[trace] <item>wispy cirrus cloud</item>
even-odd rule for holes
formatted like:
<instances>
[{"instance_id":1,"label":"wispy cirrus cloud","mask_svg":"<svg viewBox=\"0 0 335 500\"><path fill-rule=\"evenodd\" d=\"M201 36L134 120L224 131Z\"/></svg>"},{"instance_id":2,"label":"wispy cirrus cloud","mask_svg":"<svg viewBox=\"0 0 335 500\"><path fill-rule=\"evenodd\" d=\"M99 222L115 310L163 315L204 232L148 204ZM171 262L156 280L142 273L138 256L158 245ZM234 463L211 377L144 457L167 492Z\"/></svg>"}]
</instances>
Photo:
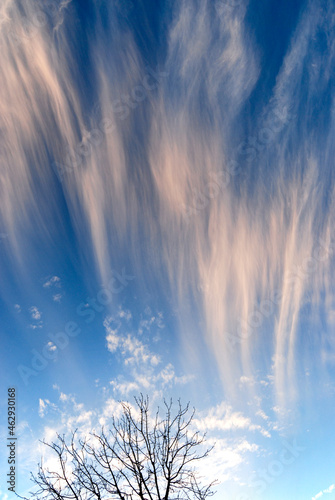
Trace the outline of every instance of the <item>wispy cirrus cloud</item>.
<instances>
[{"instance_id":1,"label":"wispy cirrus cloud","mask_svg":"<svg viewBox=\"0 0 335 500\"><path fill-rule=\"evenodd\" d=\"M77 12L70 2L60 22L38 28L35 35L17 46L0 31L2 50L0 81L3 96L0 107L0 127L4 132L1 157L1 217L11 249L10 258L24 266L28 230L33 228L48 248L54 232L63 232L58 202L64 200L83 262L92 261L97 280L104 282L109 268L126 255L147 284L158 283L178 306L180 342L190 365L203 357L202 345L206 345L220 372L225 392L234 396L239 378L253 373L255 363L267 364L273 358L274 393L279 405L297 397L297 380L301 366L310 360L310 352L297 356L303 313L317 319L322 297L330 319L334 306L331 289L333 273L332 254L334 195L332 171L334 119L333 92L328 85L334 68L334 48L330 38L325 37L326 56L319 56L320 32L330 33L334 27L333 6L309 1L291 38L268 99L259 101L250 120L244 118L247 107L259 83L262 58L246 17L247 6L242 4L218 16L212 2L177 2L167 28L166 55L155 68L146 63L129 26L120 27L116 16L106 16L112 36L107 33L96 2L96 36L89 45L90 79L99 101L96 116L82 90L81 78L69 29ZM273 314L231 354L227 340L260 303L264 304L275 289L282 295ZM141 340L110 333L109 346L128 352L128 360L153 360ZM321 239L328 255L307 278L291 282L285 278L314 256ZM215 178L233 162L237 162L239 170L222 191L215 187ZM321 90L325 94L330 91L329 110L319 110L322 124L317 129L314 104ZM204 208L185 221L184 206L189 207L206 186ZM52 167L55 161L71 165L60 186ZM13 1L5 3L20 26L21 11ZM192 316L202 325L197 334L190 325ZM34 8L31 1L21 2L27 12ZM110 15L115 7L111 3L106 8Z\"/></svg>"}]
</instances>

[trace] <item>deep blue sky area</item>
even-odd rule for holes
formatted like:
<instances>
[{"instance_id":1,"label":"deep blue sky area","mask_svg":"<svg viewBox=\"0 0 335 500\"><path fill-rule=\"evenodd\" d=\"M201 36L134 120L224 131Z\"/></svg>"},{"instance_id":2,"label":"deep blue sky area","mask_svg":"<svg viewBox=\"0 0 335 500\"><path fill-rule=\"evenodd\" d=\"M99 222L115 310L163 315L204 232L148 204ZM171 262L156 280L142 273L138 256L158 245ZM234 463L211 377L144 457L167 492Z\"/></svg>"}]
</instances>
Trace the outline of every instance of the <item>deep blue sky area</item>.
<instances>
[{"instance_id":1,"label":"deep blue sky area","mask_svg":"<svg viewBox=\"0 0 335 500\"><path fill-rule=\"evenodd\" d=\"M306 6L306 1L293 1L285 0L282 2L269 2L265 0L253 0L248 5L245 21L249 24L251 36L255 38L256 42L260 48L260 53L262 73L251 99L250 100L251 112L257 102L268 101L271 97L271 90L275 85L277 76L291 42L291 38L295 31L300 18Z\"/></svg>"}]
</instances>

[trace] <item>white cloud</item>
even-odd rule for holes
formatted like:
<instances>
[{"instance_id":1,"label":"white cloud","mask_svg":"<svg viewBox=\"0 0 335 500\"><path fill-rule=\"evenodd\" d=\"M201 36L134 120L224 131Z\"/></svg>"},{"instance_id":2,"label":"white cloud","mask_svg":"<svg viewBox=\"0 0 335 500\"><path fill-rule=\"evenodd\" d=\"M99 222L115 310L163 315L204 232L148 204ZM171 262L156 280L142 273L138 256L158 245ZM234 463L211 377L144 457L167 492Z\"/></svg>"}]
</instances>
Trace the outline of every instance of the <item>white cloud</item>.
<instances>
[{"instance_id":1,"label":"white cloud","mask_svg":"<svg viewBox=\"0 0 335 500\"><path fill-rule=\"evenodd\" d=\"M16 312L20 313L21 311L21 306L19 304L15 304L14 307L16 311Z\"/></svg>"},{"instance_id":2,"label":"white cloud","mask_svg":"<svg viewBox=\"0 0 335 500\"><path fill-rule=\"evenodd\" d=\"M270 437L269 431L257 424L253 424L250 418L243 415L242 412L234 411L232 407L227 402L223 402L207 411L201 413L201 418L194 419L194 424L199 430L204 431L209 430L214 431L228 431L232 430L239 431L237 430L257 431L266 437Z\"/></svg>"},{"instance_id":3,"label":"white cloud","mask_svg":"<svg viewBox=\"0 0 335 500\"><path fill-rule=\"evenodd\" d=\"M139 385L147 390L152 389L153 387L153 383L154 379L152 373L141 373L143 374L140 373L136 374L136 380Z\"/></svg>"},{"instance_id":4,"label":"white cloud","mask_svg":"<svg viewBox=\"0 0 335 500\"><path fill-rule=\"evenodd\" d=\"M34 329L39 329L43 327L43 322L41 318L42 317L42 313L40 312L36 306L31 306L29 310L31 317L31 318L34 322L33 323L29 325L31 329L36 330Z\"/></svg>"},{"instance_id":5,"label":"white cloud","mask_svg":"<svg viewBox=\"0 0 335 500\"><path fill-rule=\"evenodd\" d=\"M107 343L107 347L110 352L115 352L119 346L120 342L120 338L118 336L115 332L116 331L109 330L109 332L107 336L106 337Z\"/></svg>"},{"instance_id":6,"label":"white cloud","mask_svg":"<svg viewBox=\"0 0 335 500\"><path fill-rule=\"evenodd\" d=\"M104 320L104 326L107 334L106 337L108 350L113 353L119 350L122 354L124 365L135 365L140 366L149 364L153 366L157 366L161 360L157 354L151 352L148 346L130 333L126 334L121 333L121 322L113 317L109 317Z\"/></svg>"},{"instance_id":7,"label":"white cloud","mask_svg":"<svg viewBox=\"0 0 335 500\"><path fill-rule=\"evenodd\" d=\"M161 382L164 386L162 387L174 385L176 384L183 385L187 384L193 380L194 380L195 376L191 374L187 375L179 376L176 375L174 366L170 362L153 378L153 384L159 387Z\"/></svg>"},{"instance_id":8,"label":"white cloud","mask_svg":"<svg viewBox=\"0 0 335 500\"><path fill-rule=\"evenodd\" d=\"M208 480L211 481L217 480L219 484L222 484L229 480L234 479L237 473L237 468L247 461L249 454L257 453L259 446L244 439L229 440L220 438L210 438L206 440L206 445L210 446L215 445L208 458L199 463L199 473Z\"/></svg>"},{"instance_id":9,"label":"white cloud","mask_svg":"<svg viewBox=\"0 0 335 500\"><path fill-rule=\"evenodd\" d=\"M284 420L293 419L294 413L292 409L284 407L277 405L275 405L272 409L273 411L276 415L278 419L284 421Z\"/></svg>"},{"instance_id":10,"label":"white cloud","mask_svg":"<svg viewBox=\"0 0 335 500\"><path fill-rule=\"evenodd\" d=\"M150 363L153 366L157 366L161 361L160 357L153 353L151 353L147 345L143 344L139 339L135 338L129 333L126 338L123 338L122 345L122 353L124 357L124 362L126 365L131 364L136 364L138 365Z\"/></svg>"},{"instance_id":11,"label":"white cloud","mask_svg":"<svg viewBox=\"0 0 335 500\"><path fill-rule=\"evenodd\" d=\"M267 421L269 420L269 418L265 413L263 410L258 410L256 413L256 415L260 416L263 419Z\"/></svg>"},{"instance_id":12,"label":"white cloud","mask_svg":"<svg viewBox=\"0 0 335 500\"><path fill-rule=\"evenodd\" d=\"M128 377L127 380L120 376L109 382L115 392L119 392L122 396L128 395L135 391L143 390L150 391L163 391L176 385L185 385L194 380L194 374L177 374L173 365L169 363L162 367L162 357L149 347L150 336L154 343L156 337L152 338L152 332L153 328L164 329L163 316L160 311L157 315L152 313L151 309L147 306L138 324L134 326L132 323L132 316L128 311L124 311L120 308L116 315L105 318L104 323L106 334L107 348L112 354L117 353L121 355L124 366L127 370Z\"/></svg>"},{"instance_id":13,"label":"white cloud","mask_svg":"<svg viewBox=\"0 0 335 500\"><path fill-rule=\"evenodd\" d=\"M335 488L335 484L332 484L327 488L321 491L314 496L313 495L312 500L316 500L320 498L325 494L332 493Z\"/></svg>"},{"instance_id":14,"label":"white cloud","mask_svg":"<svg viewBox=\"0 0 335 500\"><path fill-rule=\"evenodd\" d=\"M224 483L229 480L234 480L241 473L240 467L248 463L251 454L259 452L259 446L250 439L240 435L233 437L230 432L225 436L220 435L221 430L220 425L213 424L213 418L231 419L233 423L228 423L224 428L230 430L234 429L234 423L238 423L237 430L253 430L252 425L244 420L242 415L229 409L229 405L222 403L220 406L201 412L201 421L205 424L210 424L210 428L203 428L203 425L197 426L197 419L193 420L195 424L191 430L207 431L207 436L204 448L210 447L215 444L214 448L209 455L208 459L199 461L199 473L208 479L218 479L219 483ZM56 433L69 435L74 429L78 429L78 438L89 438L90 432L101 430L101 426L108 426L113 415L117 420L122 414L121 402L111 397L103 401L101 407L88 410L84 404L78 403L74 395L61 392L60 388L55 386L59 396L59 402L57 406L48 399L39 399L39 417L44 418L47 412L52 408L53 412L49 412L47 425L39 433L39 437L50 443L56 439ZM114 384L120 394L127 399L129 393L132 389L138 391L134 384L128 391L128 382L121 377ZM43 452L45 462L53 457L44 446L39 446L36 440L36 449L39 453ZM134 415L138 415L136 406L132 405ZM159 399L163 398L163 394L159 394ZM212 419L205 421L206 416ZM29 442L31 447L32 440L31 436ZM153 395L150 401L154 401Z\"/></svg>"},{"instance_id":15,"label":"white cloud","mask_svg":"<svg viewBox=\"0 0 335 500\"><path fill-rule=\"evenodd\" d=\"M126 382L121 382L113 380L110 383L114 390L121 394L123 396L127 396L132 392L136 391L138 392L140 388L139 384L135 382L130 382L124 381Z\"/></svg>"},{"instance_id":16,"label":"white cloud","mask_svg":"<svg viewBox=\"0 0 335 500\"><path fill-rule=\"evenodd\" d=\"M32 306L29 310L31 314L32 319L36 320L40 320L41 318L41 314L37 307L36 306Z\"/></svg>"},{"instance_id":17,"label":"white cloud","mask_svg":"<svg viewBox=\"0 0 335 500\"><path fill-rule=\"evenodd\" d=\"M159 330L164 328L165 326L163 320L163 314L160 312L157 313L157 315L154 315L149 307L147 307L144 312L147 317L141 319L139 324L138 331L140 335L144 333L145 331L149 331L153 329L153 327L157 328Z\"/></svg>"},{"instance_id":18,"label":"white cloud","mask_svg":"<svg viewBox=\"0 0 335 500\"><path fill-rule=\"evenodd\" d=\"M256 383L254 378L252 377L245 376L241 376L240 379L240 383L243 384L251 385L255 385L255 383Z\"/></svg>"},{"instance_id":19,"label":"white cloud","mask_svg":"<svg viewBox=\"0 0 335 500\"><path fill-rule=\"evenodd\" d=\"M122 318L123 318L128 322L132 319L132 315L130 311L129 310L125 310L120 308L118 314L119 317Z\"/></svg>"},{"instance_id":20,"label":"white cloud","mask_svg":"<svg viewBox=\"0 0 335 500\"><path fill-rule=\"evenodd\" d=\"M52 277L46 281L43 285L44 288L49 288L52 286L62 287L61 286L61 281L59 277L58 276L54 276Z\"/></svg>"},{"instance_id":21,"label":"white cloud","mask_svg":"<svg viewBox=\"0 0 335 500\"><path fill-rule=\"evenodd\" d=\"M170 363L158 374L158 378L162 379L163 385L169 385L175 378L175 373L173 365Z\"/></svg>"},{"instance_id":22,"label":"white cloud","mask_svg":"<svg viewBox=\"0 0 335 500\"><path fill-rule=\"evenodd\" d=\"M47 344L47 349L52 352L56 351L57 350L57 346L52 342L50 340Z\"/></svg>"},{"instance_id":23,"label":"white cloud","mask_svg":"<svg viewBox=\"0 0 335 500\"><path fill-rule=\"evenodd\" d=\"M39 415L42 419L43 418L45 414L46 404L42 399L39 399Z\"/></svg>"},{"instance_id":24,"label":"white cloud","mask_svg":"<svg viewBox=\"0 0 335 500\"><path fill-rule=\"evenodd\" d=\"M54 294L52 298L53 298L53 301L57 302L61 302L61 300L63 296L61 293L57 293L59 294Z\"/></svg>"},{"instance_id":25,"label":"white cloud","mask_svg":"<svg viewBox=\"0 0 335 500\"><path fill-rule=\"evenodd\" d=\"M119 401L117 401L113 398L109 398L105 403L103 408L98 417L98 421L100 426L104 426L106 423L110 421L112 415L113 417L117 419L121 417L122 413L122 407Z\"/></svg>"},{"instance_id":26,"label":"white cloud","mask_svg":"<svg viewBox=\"0 0 335 500\"><path fill-rule=\"evenodd\" d=\"M44 399L44 400L40 398L39 401L39 408L38 412L40 417L43 418L44 418L45 415L49 410L50 409L54 411L57 411L58 409L56 405L52 403L51 403L49 399Z\"/></svg>"}]
</instances>

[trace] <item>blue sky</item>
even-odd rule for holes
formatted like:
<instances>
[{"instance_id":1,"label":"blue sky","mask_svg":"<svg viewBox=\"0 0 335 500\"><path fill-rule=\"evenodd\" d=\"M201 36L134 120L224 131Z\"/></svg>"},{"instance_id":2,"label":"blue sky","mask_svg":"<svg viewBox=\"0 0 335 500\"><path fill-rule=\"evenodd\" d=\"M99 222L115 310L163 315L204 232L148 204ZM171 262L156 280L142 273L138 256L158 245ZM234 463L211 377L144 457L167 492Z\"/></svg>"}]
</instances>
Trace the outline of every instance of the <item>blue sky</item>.
<instances>
[{"instance_id":1,"label":"blue sky","mask_svg":"<svg viewBox=\"0 0 335 500\"><path fill-rule=\"evenodd\" d=\"M164 396L191 402L197 410L194 428L208 432L208 442L217 444L202 471L206 477L219 479L217 497L224 500L335 499L333 422L335 382L334 207L334 130L335 9L331 1L170 0L56 1L6 0L0 7L1 170L0 197L1 422L0 431L5 444L8 386L17 388L17 493L29 491L29 476L42 455L52 466L52 459L39 441L76 428L85 435L119 412L119 400L130 400L142 391L158 406ZM4 480L8 465L5 446L1 444L1 499L11 498Z\"/></svg>"}]
</instances>

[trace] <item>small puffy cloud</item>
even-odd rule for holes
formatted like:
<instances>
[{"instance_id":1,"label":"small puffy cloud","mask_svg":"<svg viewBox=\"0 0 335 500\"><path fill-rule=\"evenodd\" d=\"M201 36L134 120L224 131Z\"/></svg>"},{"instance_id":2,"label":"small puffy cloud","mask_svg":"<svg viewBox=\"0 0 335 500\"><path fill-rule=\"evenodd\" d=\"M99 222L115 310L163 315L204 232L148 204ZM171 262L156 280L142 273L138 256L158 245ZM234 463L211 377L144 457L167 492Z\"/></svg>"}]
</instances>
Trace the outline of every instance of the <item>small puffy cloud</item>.
<instances>
[{"instance_id":1,"label":"small puffy cloud","mask_svg":"<svg viewBox=\"0 0 335 500\"><path fill-rule=\"evenodd\" d=\"M173 365L170 363L161 370L157 372L152 365L145 367L136 366L133 372L133 379L124 380L122 376L116 377L118 378L109 382L112 387L114 392L118 392L122 396L127 396L134 391L139 392L143 390L150 391L157 389L164 392L167 387L171 387L175 385L185 385L194 379L194 375L187 375L177 376Z\"/></svg>"},{"instance_id":2,"label":"small puffy cloud","mask_svg":"<svg viewBox=\"0 0 335 500\"><path fill-rule=\"evenodd\" d=\"M243 376L241 376L240 379L240 383L243 384L251 385L255 385L255 381L253 377Z\"/></svg>"},{"instance_id":3,"label":"small puffy cloud","mask_svg":"<svg viewBox=\"0 0 335 500\"><path fill-rule=\"evenodd\" d=\"M160 356L159 356L155 354L153 354L150 361L153 366L157 366L160 362L161 360Z\"/></svg>"},{"instance_id":4,"label":"small puffy cloud","mask_svg":"<svg viewBox=\"0 0 335 500\"><path fill-rule=\"evenodd\" d=\"M184 385L194 380L194 375L189 375L177 376L174 367L170 362L166 367L161 370L154 380L156 386L158 382L162 382L162 385L165 386L177 384L180 385Z\"/></svg>"},{"instance_id":5,"label":"small puffy cloud","mask_svg":"<svg viewBox=\"0 0 335 500\"><path fill-rule=\"evenodd\" d=\"M95 412L92 410L85 410L84 403L77 403L75 396L71 394L66 394L61 391L59 387L55 385L53 388L59 393L59 400L60 402L58 406L49 402L48 400L44 400L48 407L51 408L57 412L57 420L60 425L58 432L60 431L60 427L64 433L70 432L78 428L80 437L89 434L93 428L93 419ZM42 405L44 412L45 414L45 406Z\"/></svg>"},{"instance_id":6,"label":"small puffy cloud","mask_svg":"<svg viewBox=\"0 0 335 500\"><path fill-rule=\"evenodd\" d=\"M124 310L120 308L118 312L118 316L121 318L123 318L128 322L132 319L132 315L130 311L128 310Z\"/></svg>"},{"instance_id":7,"label":"small puffy cloud","mask_svg":"<svg viewBox=\"0 0 335 500\"><path fill-rule=\"evenodd\" d=\"M87 423L90 423L93 415L93 412L91 411L87 411L85 412L81 411L79 415L76 419L77 426L79 424Z\"/></svg>"},{"instance_id":8,"label":"small puffy cloud","mask_svg":"<svg viewBox=\"0 0 335 500\"><path fill-rule=\"evenodd\" d=\"M14 307L14 308L18 314L19 313L21 312L21 308L19 304L15 304Z\"/></svg>"},{"instance_id":9,"label":"small puffy cloud","mask_svg":"<svg viewBox=\"0 0 335 500\"><path fill-rule=\"evenodd\" d=\"M260 416L263 419L267 421L269 420L269 418L265 413L263 410L258 410L256 413L256 415Z\"/></svg>"},{"instance_id":10,"label":"small puffy cloud","mask_svg":"<svg viewBox=\"0 0 335 500\"><path fill-rule=\"evenodd\" d=\"M234 411L230 405L223 401L222 403L211 409L202 416L203 417L194 419L194 424L200 431L212 430L221 431L240 430L257 431L266 437L270 437L270 433L259 425L253 424L250 418L245 416L240 412Z\"/></svg>"},{"instance_id":11,"label":"small puffy cloud","mask_svg":"<svg viewBox=\"0 0 335 500\"><path fill-rule=\"evenodd\" d=\"M38 309L36 306L32 306L29 310L31 317L31 318L34 322L28 326L34 330L43 327L43 323L41 319L42 315L42 314Z\"/></svg>"},{"instance_id":12,"label":"small puffy cloud","mask_svg":"<svg viewBox=\"0 0 335 500\"><path fill-rule=\"evenodd\" d=\"M133 335L129 333L125 335L120 332L121 326L121 322L113 317L109 317L104 320L104 325L107 335L106 334L107 347L109 351L113 353L119 350L122 354L125 365L137 365L150 364L153 366L157 366L160 362L160 358L158 355L151 352L147 345L142 342Z\"/></svg>"},{"instance_id":13,"label":"small puffy cloud","mask_svg":"<svg viewBox=\"0 0 335 500\"><path fill-rule=\"evenodd\" d=\"M60 278L58 276L54 276L52 277L46 281L43 285L44 288L50 288L51 286L55 286L60 287L61 285Z\"/></svg>"},{"instance_id":14,"label":"small puffy cloud","mask_svg":"<svg viewBox=\"0 0 335 500\"><path fill-rule=\"evenodd\" d=\"M115 352L119 346L120 340L119 336L114 331L110 331L106 337L107 343L107 347L110 352Z\"/></svg>"},{"instance_id":15,"label":"small puffy cloud","mask_svg":"<svg viewBox=\"0 0 335 500\"><path fill-rule=\"evenodd\" d=\"M169 363L160 373L158 376L162 381L164 386L169 384L173 381L175 377L175 373L173 365Z\"/></svg>"},{"instance_id":16,"label":"small puffy cloud","mask_svg":"<svg viewBox=\"0 0 335 500\"><path fill-rule=\"evenodd\" d=\"M105 405L98 419L99 425L103 426L108 422L109 422L111 418L111 414L114 418L119 419L122 415L122 406L120 402L112 398L109 398L105 403Z\"/></svg>"},{"instance_id":17,"label":"small puffy cloud","mask_svg":"<svg viewBox=\"0 0 335 500\"><path fill-rule=\"evenodd\" d=\"M153 328L157 329L163 329L165 326L163 320L163 314L159 311L157 315L154 315L149 307L147 307L144 312L144 316L142 318L139 323L138 332L141 336L145 331L150 332Z\"/></svg>"},{"instance_id":18,"label":"small puffy cloud","mask_svg":"<svg viewBox=\"0 0 335 500\"><path fill-rule=\"evenodd\" d=\"M61 302L62 297L63 297L61 293L57 293L59 294L54 294L52 298L53 298L53 301L57 302Z\"/></svg>"},{"instance_id":19,"label":"small puffy cloud","mask_svg":"<svg viewBox=\"0 0 335 500\"><path fill-rule=\"evenodd\" d=\"M34 324L30 324L29 327L34 330L40 328L42 328L43 325L41 324L38 325Z\"/></svg>"},{"instance_id":20,"label":"small puffy cloud","mask_svg":"<svg viewBox=\"0 0 335 500\"><path fill-rule=\"evenodd\" d=\"M32 306L29 310L31 314L32 319L36 320L40 320L41 318L41 314L37 307L36 306Z\"/></svg>"},{"instance_id":21,"label":"small puffy cloud","mask_svg":"<svg viewBox=\"0 0 335 500\"><path fill-rule=\"evenodd\" d=\"M150 329L153 325L157 328L163 328L161 312L154 316L150 308L147 308L144 313L147 317L144 324L143 315L136 328L132 328L133 324L131 314L121 309L113 316L106 317L103 324L105 328L107 347L112 354L116 353L120 355L124 366L127 370L127 375L132 375L126 381L120 376L110 382L114 392L118 392L122 396L127 395L133 392L145 389L146 391L157 389L163 391L168 387L175 385L185 385L194 379L194 375L184 375L178 376L173 365L169 363L164 367L162 367L162 358L157 352L153 352L152 348L149 344L150 340L149 335L141 336L144 332L143 329L148 330L145 334L152 333Z\"/></svg>"},{"instance_id":22,"label":"small puffy cloud","mask_svg":"<svg viewBox=\"0 0 335 500\"><path fill-rule=\"evenodd\" d=\"M152 376L147 374L148 375L141 374L143 375L138 375L136 378L138 384L143 387L143 388L148 389L152 386L153 380Z\"/></svg>"},{"instance_id":23,"label":"small puffy cloud","mask_svg":"<svg viewBox=\"0 0 335 500\"><path fill-rule=\"evenodd\" d=\"M160 358L158 355L151 353L148 347L138 339L134 337L129 333L126 338L122 338L120 345L124 358L124 362L126 365L133 364L146 364L150 363L151 365L156 366L160 363Z\"/></svg>"},{"instance_id":24,"label":"small puffy cloud","mask_svg":"<svg viewBox=\"0 0 335 500\"><path fill-rule=\"evenodd\" d=\"M50 341L46 344L48 345L46 346L49 351L52 352L53 352L57 350L57 346L54 344L52 344L54 343Z\"/></svg>"},{"instance_id":25,"label":"small puffy cloud","mask_svg":"<svg viewBox=\"0 0 335 500\"><path fill-rule=\"evenodd\" d=\"M131 392L135 391L139 391L140 388L137 382L125 382L111 381L110 384L113 388L113 390L118 392L123 396L128 396Z\"/></svg>"}]
</instances>

